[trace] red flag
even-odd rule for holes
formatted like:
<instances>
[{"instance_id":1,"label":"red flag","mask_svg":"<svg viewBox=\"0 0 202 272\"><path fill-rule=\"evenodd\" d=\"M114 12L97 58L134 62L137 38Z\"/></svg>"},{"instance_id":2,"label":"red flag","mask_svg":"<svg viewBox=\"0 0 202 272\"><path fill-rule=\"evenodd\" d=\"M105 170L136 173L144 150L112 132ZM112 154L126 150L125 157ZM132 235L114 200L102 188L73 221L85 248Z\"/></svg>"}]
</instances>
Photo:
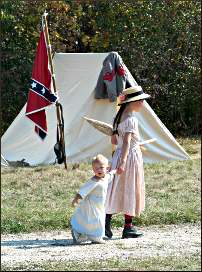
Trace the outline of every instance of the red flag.
<instances>
[{"instance_id":1,"label":"red flag","mask_svg":"<svg viewBox=\"0 0 202 272\"><path fill-rule=\"evenodd\" d=\"M49 106L57 101L57 96L54 95L51 90L51 83L52 79L51 74L48 67L49 65L47 48L44 33L45 32L41 31L36 54L35 58L32 72L31 85L29 91L27 104L26 111L26 115L29 119L35 123L35 132L39 135L41 139L45 138L47 134L47 126L45 108Z\"/></svg>"}]
</instances>

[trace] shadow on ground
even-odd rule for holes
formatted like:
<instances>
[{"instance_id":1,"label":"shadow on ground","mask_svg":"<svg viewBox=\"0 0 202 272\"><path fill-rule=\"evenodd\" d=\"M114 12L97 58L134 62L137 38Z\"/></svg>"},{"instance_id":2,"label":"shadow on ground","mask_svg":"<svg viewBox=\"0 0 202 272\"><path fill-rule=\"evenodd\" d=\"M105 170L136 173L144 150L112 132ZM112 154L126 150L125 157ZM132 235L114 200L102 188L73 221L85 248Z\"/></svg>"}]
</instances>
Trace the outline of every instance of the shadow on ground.
<instances>
[{"instance_id":1,"label":"shadow on ground","mask_svg":"<svg viewBox=\"0 0 202 272\"><path fill-rule=\"evenodd\" d=\"M21 248L34 248L58 246L70 246L74 245L72 239L55 239L47 240L43 239L43 240L36 239L34 240L19 240L3 241L1 242L1 246Z\"/></svg>"},{"instance_id":2,"label":"shadow on ground","mask_svg":"<svg viewBox=\"0 0 202 272\"><path fill-rule=\"evenodd\" d=\"M78 245L73 243L73 239L41 239L43 240L37 239L33 239L35 240L15 240L1 241L1 247L14 247L17 249L41 248L45 247L64 246L78 246ZM92 243L90 241L79 245L79 246L84 245L82 246L87 245ZM121 238L117 237L115 237L111 239L109 240L118 240ZM107 240L109 239L104 239Z\"/></svg>"}]
</instances>

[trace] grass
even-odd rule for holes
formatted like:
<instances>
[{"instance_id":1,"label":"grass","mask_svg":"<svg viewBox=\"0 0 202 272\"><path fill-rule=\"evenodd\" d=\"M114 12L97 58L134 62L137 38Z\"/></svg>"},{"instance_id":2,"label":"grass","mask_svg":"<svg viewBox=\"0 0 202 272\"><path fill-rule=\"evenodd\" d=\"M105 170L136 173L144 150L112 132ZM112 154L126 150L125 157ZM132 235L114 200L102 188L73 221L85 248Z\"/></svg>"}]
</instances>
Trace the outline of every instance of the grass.
<instances>
[{"instance_id":1,"label":"grass","mask_svg":"<svg viewBox=\"0 0 202 272\"><path fill-rule=\"evenodd\" d=\"M39 231L58 229L65 229L70 227L69 222L74 209L71 206L71 200L81 184L87 180L92 174L91 165L87 163L81 163L78 168L72 170L72 165L68 165L68 171L64 169L64 166L43 166L20 168L2 168L1 179L1 208L2 206L1 221L2 233L13 233ZM199 138L185 139L180 138L178 141L190 155L195 157L195 160L165 162L161 163L145 165L146 201L146 207L145 211L140 217L134 220L136 225L166 224L191 223L200 221L200 163L199 152L200 142ZM123 215L116 215L113 220L113 227L121 227L123 223Z\"/></svg>"},{"instance_id":2,"label":"grass","mask_svg":"<svg viewBox=\"0 0 202 272\"><path fill-rule=\"evenodd\" d=\"M31 271L77 271L201 271L201 260L199 255L180 256L158 257L153 258L141 259L134 259L130 258L126 259L113 259L97 261L93 261L89 263L85 262L51 262L51 261L39 264L35 264L19 265L11 268L3 265L2 264L1 271L18 271L22 270Z\"/></svg>"}]
</instances>

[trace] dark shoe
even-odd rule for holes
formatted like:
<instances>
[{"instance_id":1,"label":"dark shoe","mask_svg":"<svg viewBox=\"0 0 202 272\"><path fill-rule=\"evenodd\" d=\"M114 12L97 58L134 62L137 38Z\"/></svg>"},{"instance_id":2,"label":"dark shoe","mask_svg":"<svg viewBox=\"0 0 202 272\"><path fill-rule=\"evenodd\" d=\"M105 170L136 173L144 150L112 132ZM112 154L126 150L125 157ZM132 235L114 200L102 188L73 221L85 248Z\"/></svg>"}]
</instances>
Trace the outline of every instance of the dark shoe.
<instances>
[{"instance_id":1,"label":"dark shoe","mask_svg":"<svg viewBox=\"0 0 202 272\"><path fill-rule=\"evenodd\" d=\"M110 226L106 227L108 226L105 226L105 236L109 238L110 240L112 238L113 234L110 228Z\"/></svg>"},{"instance_id":2,"label":"dark shoe","mask_svg":"<svg viewBox=\"0 0 202 272\"><path fill-rule=\"evenodd\" d=\"M112 215L106 214L105 223L105 236L109 238L110 240L112 238L113 234L111 230L111 221Z\"/></svg>"},{"instance_id":3,"label":"dark shoe","mask_svg":"<svg viewBox=\"0 0 202 272\"><path fill-rule=\"evenodd\" d=\"M122 239L127 238L137 238L144 235L143 234L143 233L136 229L136 228L132 226L130 227L124 227L122 234Z\"/></svg>"}]
</instances>

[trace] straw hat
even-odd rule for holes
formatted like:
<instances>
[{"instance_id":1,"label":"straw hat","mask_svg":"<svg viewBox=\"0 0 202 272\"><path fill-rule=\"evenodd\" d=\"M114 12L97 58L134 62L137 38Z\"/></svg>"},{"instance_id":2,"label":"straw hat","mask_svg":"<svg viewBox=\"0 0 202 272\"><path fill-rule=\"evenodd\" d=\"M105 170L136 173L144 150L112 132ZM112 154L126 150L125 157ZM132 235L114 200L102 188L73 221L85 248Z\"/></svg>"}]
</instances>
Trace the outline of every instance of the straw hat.
<instances>
[{"instance_id":1,"label":"straw hat","mask_svg":"<svg viewBox=\"0 0 202 272\"><path fill-rule=\"evenodd\" d=\"M98 120L85 117L83 117L85 120L95 128L101 132L109 136L111 136L113 132L113 128L112 125L109 124Z\"/></svg>"},{"instance_id":2,"label":"straw hat","mask_svg":"<svg viewBox=\"0 0 202 272\"><path fill-rule=\"evenodd\" d=\"M123 91L121 95L122 97L120 102L119 105L130 102L135 101L146 99L150 97L151 96L143 92L142 87L140 86L134 86L129 88L128 88L124 90Z\"/></svg>"}]
</instances>

